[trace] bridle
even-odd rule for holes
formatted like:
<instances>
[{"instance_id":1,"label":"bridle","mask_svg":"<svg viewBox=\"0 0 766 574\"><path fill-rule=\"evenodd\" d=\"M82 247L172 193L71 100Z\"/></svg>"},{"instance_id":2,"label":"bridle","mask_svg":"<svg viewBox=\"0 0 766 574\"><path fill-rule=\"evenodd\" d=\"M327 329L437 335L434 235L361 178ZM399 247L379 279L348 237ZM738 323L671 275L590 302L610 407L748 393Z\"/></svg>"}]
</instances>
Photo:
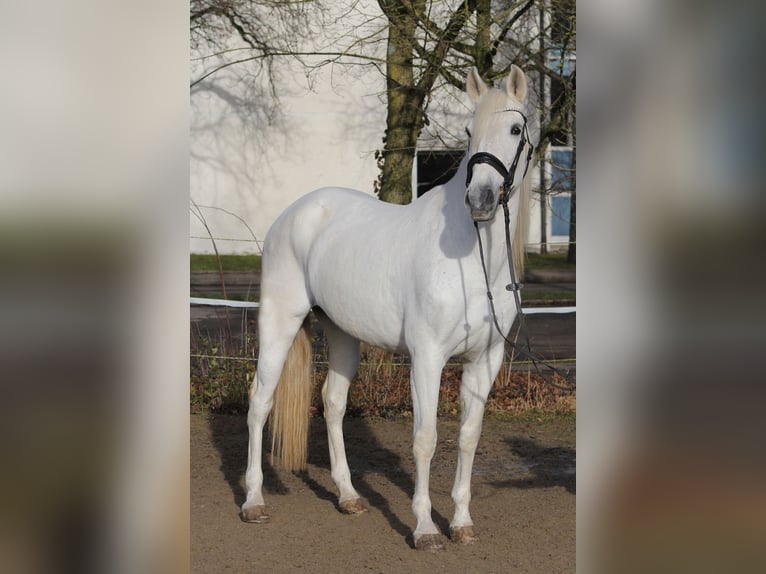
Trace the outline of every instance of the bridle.
<instances>
[{"instance_id":1,"label":"bridle","mask_svg":"<svg viewBox=\"0 0 766 574\"><path fill-rule=\"evenodd\" d=\"M502 161L489 152L477 152L468 159L467 171L466 188L470 185L473 169L476 164L486 163L498 171L503 178L499 200L503 207L505 222L506 248L511 283L506 286L506 290L513 292L520 328L526 339L526 349L522 348L506 336L501 329L496 313L487 270L478 222L474 221L478 241L480 258L483 270L488 299L495 328L502 337L515 351L531 360L541 377L554 387L564 391L571 392L575 391L575 383L568 377L569 372L563 373L532 351L529 335L525 324L523 311L521 306L520 291L523 287L517 280L513 263L510 230L510 218L508 202L514 191L512 188L514 177L523 148L529 142L524 173L522 180L526 177L527 172L534 148L529 139L526 116L519 110L503 110L520 113L524 120L522 136L513 159L510 169L506 169ZM539 364L546 366L553 372L566 380L570 386L563 386L546 379L542 374Z\"/></svg>"},{"instance_id":2,"label":"bridle","mask_svg":"<svg viewBox=\"0 0 766 574\"><path fill-rule=\"evenodd\" d=\"M515 112L520 114L524 120L521 138L509 170L507 169L501 160L491 153L482 151L474 153L469 159L467 166L466 188L469 186L472 178L473 169L476 164L487 164L494 168L503 178L499 200L506 204L512 194L512 188L515 174L521 154L526 144L529 142L523 179L526 175L534 150L530 140L527 125L527 118L520 110L510 109L500 111L503 112Z\"/></svg>"}]
</instances>

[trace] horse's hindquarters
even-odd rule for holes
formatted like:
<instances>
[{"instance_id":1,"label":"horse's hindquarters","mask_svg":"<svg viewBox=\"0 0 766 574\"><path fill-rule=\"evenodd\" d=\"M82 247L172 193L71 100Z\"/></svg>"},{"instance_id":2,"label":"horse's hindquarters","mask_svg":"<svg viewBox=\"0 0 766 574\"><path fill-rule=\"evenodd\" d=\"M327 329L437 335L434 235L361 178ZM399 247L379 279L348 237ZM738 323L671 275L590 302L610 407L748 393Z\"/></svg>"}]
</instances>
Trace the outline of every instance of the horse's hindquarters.
<instances>
[{"instance_id":1,"label":"horse's hindquarters","mask_svg":"<svg viewBox=\"0 0 766 574\"><path fill-rule=\"evenodd\" d=\"M410 261L412 257L406 237L409 232L406 217L407 208L369 200L369 196L328 190L319 194L319 201L325 213L325 218L312 243L303 263L306 274L305 282L312 304L320 307L337 326L357 339L388 349L400 349L403 345L404 292L411 283Z\"/></svg>"}]
</instances>

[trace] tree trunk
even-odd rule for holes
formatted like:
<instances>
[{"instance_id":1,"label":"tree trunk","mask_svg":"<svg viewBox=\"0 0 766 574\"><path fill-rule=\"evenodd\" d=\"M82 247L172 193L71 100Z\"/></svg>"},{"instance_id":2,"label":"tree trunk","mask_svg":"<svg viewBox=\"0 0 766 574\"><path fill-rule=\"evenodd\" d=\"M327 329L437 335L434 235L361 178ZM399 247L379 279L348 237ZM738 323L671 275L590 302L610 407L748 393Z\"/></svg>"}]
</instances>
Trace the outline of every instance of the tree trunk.
<instances>
[{"instance_id":1,"label":"tree trunk","mask_svg":"<svg viewBox=\"0 0 766 574\"><path fill-rule=\"evenodd\" d=\"M413 64L413 50L417 21L409 2L399 0L379 2L389 21L387 60L387 122L382 155L382 170L379 181L379 196L381 200L391 203L404 204L411 202L412 192L412 168L418 136L423 126L423 114L421 110L423 99L416 91Z\"/></svg>"},{"instance_id":2,"label":"tree trunk","mask_svg":"<svg viewBox=\"0 0 766 574\"><path fill-rule=\"evenodd\" d=\"M492 45L492 39L490 34L492 21L491 8L491 0L476 0L476 11L477 31L475 41L475 48L474 59L480 76L487 81L489 72L491 72L493 64Z\"/></svg>"},{"instance_id":3,"label":"tree trunk","mask_svg":"<svg viewBox=\"0 0 766 574\"><path fill-rule=\"evenodd\" d=\"M548 215L547 204L547 193L546 189L547 183L547 179L545 169L546 161L540 161L540 186L539 190L540 200L540 253L544 255L548 253L547 237L548 233L547 219Z\"/></svg>"},{"instance_id":4,"label":"tree trunk","mask_svg":"<svg viewBox=\"0 0 766 574\"><path fill-rule=\"evenodd\" d=\"M576 189L573 188L571 194L570 216L569 233L569 242L567 257L567 262L574 264L576 263Z\"/></svg>"},{"instance_id":5,"label":"tree trunk","mask_svg":"<svg viewBox=\"0 0 766 574\"><path fill-rule=\"evenodd\" d=\"M548 232L547 219L548 215L547 208L547 194L546 167L547 163L545 150L547 146L541 142L537 145L540 147L540 181L539 185L540 199L540 253L544 255L548 253L547 238ZM540 96L544 102L548 102L549 94L546 88L546 75L540 74ZM540 123L541 127L548 122L548 110L546 106L543 106L540 114ZM539 16L539 24L541 29L545 29L546 24L545 19L545 12L541 10ZM545 53L545 37L542 33L539 38L540 51L541 55Z\"/></svg>"},{"instance_id":6,"label":"tree trunk","mask_svg":"<svg viewBox=\"0 0 766 574\"><path fill-rule=\"evenodd\" d=\"M576 264L576 177L572 177L571 196L570 214L569 237L569 242L567 258L567 263ZM576 120L572 128L573 157L572 158L572 173L576 175Z\"/></svg>"}]
</instances>

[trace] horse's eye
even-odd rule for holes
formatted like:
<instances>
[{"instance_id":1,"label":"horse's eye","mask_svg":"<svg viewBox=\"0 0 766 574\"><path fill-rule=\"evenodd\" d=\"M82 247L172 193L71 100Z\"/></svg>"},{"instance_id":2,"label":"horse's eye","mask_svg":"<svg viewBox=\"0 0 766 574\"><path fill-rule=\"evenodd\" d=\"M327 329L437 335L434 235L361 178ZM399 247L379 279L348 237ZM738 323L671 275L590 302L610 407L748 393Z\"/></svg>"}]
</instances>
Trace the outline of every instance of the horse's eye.
<instances>
[{"instance_id":1,"label":"horse's eye","mask_svg":"<svg viewBox=\"0 0 766 574\"><path fill-rule=\"evenodd\" d=\"M514 125L511 129L511 134L515 136L520 135L521 133L521 127L517 125Z\"/></svg>"}]
</instances>

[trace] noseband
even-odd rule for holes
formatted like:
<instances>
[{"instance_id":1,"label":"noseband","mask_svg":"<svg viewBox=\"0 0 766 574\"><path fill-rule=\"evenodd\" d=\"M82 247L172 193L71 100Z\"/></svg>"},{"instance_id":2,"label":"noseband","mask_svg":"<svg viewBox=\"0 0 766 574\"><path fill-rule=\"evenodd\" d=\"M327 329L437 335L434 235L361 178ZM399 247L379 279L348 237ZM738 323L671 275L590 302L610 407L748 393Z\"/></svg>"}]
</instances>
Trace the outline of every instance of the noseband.
<instances>
[{"instance_id":1,"label":"noseband","mask_svg":"<svg viewBox=\"0 0 766 574\"><path fill-rule=\"evenodd\" d=\"M519 113L524 121L522 135L512 163L509 170L506 168L502 161L492 154L488 152L477 152L470 157L467 166L467 171L466 188L470 185L473 169L476 164L487 164L494 168L503 178L503 183L501 188L500 201L507 202L511 195L511 190L515 174L522 151L526 143L530 143L527 153L524 177L526 176L530 161L535 147L529 141L529 136L527 126L527 118L520 110L505 110Z\"/></svg>"}]
</instances>

